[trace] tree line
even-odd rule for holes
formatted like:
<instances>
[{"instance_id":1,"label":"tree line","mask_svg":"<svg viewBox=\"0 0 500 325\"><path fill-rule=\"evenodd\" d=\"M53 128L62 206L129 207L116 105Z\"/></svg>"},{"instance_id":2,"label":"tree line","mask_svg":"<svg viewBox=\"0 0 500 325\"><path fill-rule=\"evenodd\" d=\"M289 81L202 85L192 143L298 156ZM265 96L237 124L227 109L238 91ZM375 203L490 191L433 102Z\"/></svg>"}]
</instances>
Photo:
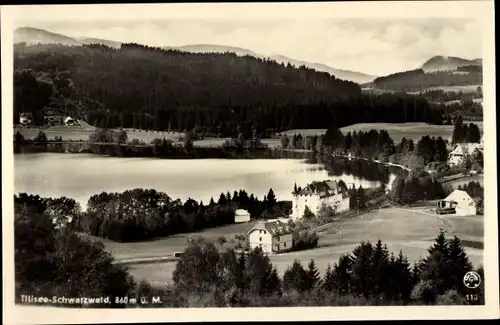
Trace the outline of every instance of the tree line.
<instances>
[{"instance_id":1,"label":"tree line","mask_svg":"<svg viewBox=\"0 0 500 325\"><path fill-rule=\"evenodd\" d=\"M234 223L235 210L240 208L248 210L252 218L269 218L285 214L289 208L284 202L278 202L271 188L262 200L243 190L225 193L221 193L216 202L213 198L207 204L190 199L184 202L170 198L167 194L151 189L136 189L117 193L102 193L94 195L88 200L87 211L79 215L78 226L81 231L98 237L105 238L120 242L130 242L182 233L194 232L200 230Z\"/></svg>"},{"instance_id":2,"label":"tree line","mask_svg":"<svg viewBox=\"0 0 500 325\"><path fill-rule=\"evenodd\" d=\"M481 132L477 124L471 123L467 124L463 122L463 118L459 115L455 120L453 132L452 137L452 143L479 143L481 140Z\"/></svg>"},{"instance_id":3,"label":"tree line","mask_svg":"<svg viewBox=\"0 0 500 325\"><path fill-rule=\"evenodd\" d=\"M467 293L479 294L479 304L484 303L484 286L477 290L465 288L462 281L464 275L473 268L459 238L447 239L442 230L429 250L427 257L414 263L413 267L401 250L398 255L390 252L380 239L375 245L364 241L350 253L342 255L337 262L329 264L324 274L320 274L313 258L305 267L297 260L287 268L281 278L269 257L258 248L247 254L237 254L231 249L218 249L209 241L200 239L190 244L178 262L173 275L174 286L170 289L177 293L180 303L187 303L187 297L194 298L190 301L199 307L289 306L368 305L446 304L471 304L465 299ZM479 273L483 276L483 270L479 269Z\"/></svg>"},{"instance_id":4,"label":"tree line","mask_svg":"<svg viewBox=\"0 0 500 325\"><path fill-rule=\"evenodd\" d=\"M14 136L14 153L28 152L85 153L118 157L139 157L179 159L222 158L240 158L244 159L261 158L274 158L282 156L282 152L270 149L258 139L250 139L240 143L241 137L230 143L226 142L219 146L196 146L192 143L197 138L190 132L185 135L182 142L176 143L168 138L155 138L149 144L136 138L129 140L125 130L115 131L107 129L99 129L89 135L89 140L65 141L60 136L56 136L52 139L48 139L44 132L40 131L33 139L26 139L18 130Z\"/></svg>"},{"instance_id":5,"label":"tree line","mask_svg":"<svg viewBox=\"0 0 500 325\"><path fill-rule=\"evenodd\" d=\"M451 91L446 91L442 89L438 89L426 90L419 94L431 102L445 103L446 102L458 100L463 101L468 100L472 100L478 98L483 98L482 90L482 86L478 86L475 92Z\"/></svg>"},{"instance_id":6,"label":"tree line","mask_svg":"<svg viewBox=\"0 0 500 325\"><path fill-rule=\"evenodd\" d=\"M411 139L402 138L400 142L396 144L392 139L386 130L376 130L347 132L345 135L337 127L333 126L327 130L322 139L322 144L327 152L331 152L334 154L347 155L385 162L389 162L402 165L411 168L409 169L421 168L431 161L446 161L448 156L447 149L447 142L440 137L436 138L434 137L424 136L416 143Z\"/></svg>"},{"instance_id":7,"label":"tree line","mask_svg":"<svg viewBox=\"0 0 500 325\"><path fill-rule=\"evenodd\" d=\"M135 44L124 44L119 50L97 45L68 47L52 45L17 46L15 53L15 89L14 104L16 116L23 112L32 112L38 122L43 116L45 107L55 107L60 112L69 112L95 126L106 128L116 127L187 132L197 127L207 136L238 138L239 130L249 139L254 128L259 135L295 128L326 128L333 120L341 126L364 122L401 122L424 121L435 122L440 119L439 114L432 110L425 98L403 94L365 95L357 84L337 79L329 74L304 67L295 67L248 56L240 57L233 54L205 54L156 49Z\"/></svg>"}]
</instances>

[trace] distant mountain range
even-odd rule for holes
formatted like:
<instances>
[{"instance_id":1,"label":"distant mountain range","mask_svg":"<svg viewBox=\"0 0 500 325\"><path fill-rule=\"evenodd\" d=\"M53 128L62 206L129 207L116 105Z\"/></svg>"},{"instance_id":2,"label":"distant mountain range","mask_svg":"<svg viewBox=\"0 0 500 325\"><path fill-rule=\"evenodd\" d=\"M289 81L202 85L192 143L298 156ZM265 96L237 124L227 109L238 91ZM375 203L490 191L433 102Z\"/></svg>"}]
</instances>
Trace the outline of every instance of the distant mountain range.
<instances>
[{"instance_id":1,"label":"distant mountain range","mask_svg":"<svg viewBox=\"0 0 500 325\"><path fill-rule=\"evenodd\" d=\"M290 64L297 67L302 65L322 72L326 72L333 75L337 78L344 80L352 81L360 84L373 81L376 77L358 72L333 68L323 64L296 60L281 55L267 56L259 54L247 49L229 46L205 44L197 44L175 47L163 47L164 49L177 50L196 53L204 53L213 52L217 53L232 52L239 56L243 56L248 55L263 59L268 58L279 63ZM31 45L39 43L46 44L59 44L72 46L76 46L86 44L101 44L112 47L117 48L121 47L121 42L96 38L74 38L51 32L41 29L29 27L22 27L15 30L14 35L14 43L24 43Z\"/></svg>"},{"instance_id":2,"label":"distant mountain range","mask_svg":"<svg viewBox=\"0 0 500 325\"><path fill-rule=\"evenodd\" d=\"M230 46L206 44L197 44L174 47L162 47L168 50L177 50L195 53L217 53L232 52L239 56L243 56L247 55L263 59L269 59L274 60L279 63L288 64L298 67L303 65L309 68L322 72L326 72L340 79L367 85L373 82L378 77L358 72L334 68L324 64L293 59L282 55L272 55L268 56L256 53L250 50L242 48ZM14 33L14 43L25 43L29 45L40 43L45 44L59 44L73 46L88 44L101 44L118 49L122 43L118 41L108 40L97 38L90 38L80 37L74 38L40 29L29 27L20 27ZM425 72L433 72L447 70L455 70L462 66L476 65L481 66L483 61L480 59L469 60L456 57L434 56L424 63L421 68Z\"/></svg>"},{"instance_id":3,"label":"distant mountain range","mask_svg":"<svg viewBox=\"0 0 500 325\"><path fill-rule=\"evenodd\" d=\"M27 45L31 45L39 43L44 44L51 44L74 45L81 45L82 43L76 39L59 34L50 32L42 29L27 27L22 27L16 29L14 33L14 43L26 43Z\"/></svg>"},{"instance_id":4,"label":"distant mountain range","mask_svg":"<svg viewBox=\"0 0 500 325\"><path fill-rule=\"evenodd\" d=\"M424 63L421 68L424 72L449 71L454 71L460 67L467 66L482 66L482 59L477 59L469 60L457 57L435 56Z\"/></svg>"}]
</instances>

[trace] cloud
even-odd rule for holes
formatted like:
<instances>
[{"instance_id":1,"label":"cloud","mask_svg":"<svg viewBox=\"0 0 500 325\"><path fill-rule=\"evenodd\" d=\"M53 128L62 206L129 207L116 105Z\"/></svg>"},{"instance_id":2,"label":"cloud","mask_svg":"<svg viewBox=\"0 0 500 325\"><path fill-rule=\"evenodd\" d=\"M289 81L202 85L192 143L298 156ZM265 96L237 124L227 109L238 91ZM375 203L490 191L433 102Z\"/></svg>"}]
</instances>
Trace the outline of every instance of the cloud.
<instances>
[{"instance_id":1,"label":"cloud","mask_svg":"<svg viewBox=\"0 0 500 325\"><path fill-rule=\"evenodd\" d=\"M63 22L48 22L34 26L70 36L93 37L128 42L135 42L157 46L178 46L192 44L211 44L241 47L263 55L272 55L279 54L300 60L322 63L336 68L358 71L375 75L384 75L405 70L415 69L432 56L437 55L459 56L466 58L481 57L480 31L477 22L460 19L431 19L395 20L367 19L363 20L359 19L283 19L211 20L179 19L138 21Z\"/></svg>"}]
</instances>

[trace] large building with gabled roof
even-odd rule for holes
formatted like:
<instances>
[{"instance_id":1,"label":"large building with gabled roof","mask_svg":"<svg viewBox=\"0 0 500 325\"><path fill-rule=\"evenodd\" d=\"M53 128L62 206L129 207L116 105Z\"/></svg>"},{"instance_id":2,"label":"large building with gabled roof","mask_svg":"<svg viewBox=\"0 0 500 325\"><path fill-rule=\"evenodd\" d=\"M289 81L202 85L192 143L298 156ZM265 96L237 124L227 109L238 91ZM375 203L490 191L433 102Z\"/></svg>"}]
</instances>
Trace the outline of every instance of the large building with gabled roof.
<instances>
[{"instance_id":1,"label":"large building with gabled roof","mask_svg":"<svg viewBox=\"0 0 500 325\"><path fill-rule=\"evenodd\" d=\"M292 220L296 221L302 218L307 206L314 214L318 213L322 205L325 205L331 207L335 213L344 212L349 210L349 196L346 188L345 188L335 181L329 180L319 182L315 181L309 184L304 188L300 189L296 192L293 192Z\"/></svg>"},{"instance_id":2,"label":"large building with gabled roof","mask_svg":"<svg viewBox=\"0 0 500 325\"><path fill-rule=\"evenodd\" d=\"M249 231L247 236L250 248L252 250L257 247L259 247L267 254L284 252L293 249L293 230L288 224L278 219L279 220L267 221L260 221Z\"/></svg>"}]
</instances>

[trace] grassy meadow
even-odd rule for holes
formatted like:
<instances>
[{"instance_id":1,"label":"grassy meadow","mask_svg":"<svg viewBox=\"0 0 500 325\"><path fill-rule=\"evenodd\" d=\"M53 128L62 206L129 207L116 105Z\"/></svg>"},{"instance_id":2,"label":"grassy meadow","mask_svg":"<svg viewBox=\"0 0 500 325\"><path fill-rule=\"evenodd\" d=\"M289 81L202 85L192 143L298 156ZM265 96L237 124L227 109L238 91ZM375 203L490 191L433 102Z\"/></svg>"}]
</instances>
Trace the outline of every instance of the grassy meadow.
<instances>
[{"instance_id":1,"label":"grassy meadow","mask_svg":"<svg viewBox=\"0 0 500 325\"><path fill-rule=\"evenodd\" d=\"M442 90L446 92L457 92L470 93L474 93L477 91L478 87L482 87L482 85L466 85L462 86L439 86L427 88L422 91L438 90ZM417 91L413 92L407 92L410 94L419 94L420 92L421 91Z\"/></svg>"},{"instance_id":2,"label":"grassy meadow","mask_svg":"<svg viewBox=\"0 0 500 325\"><path fill-rule=\"evenodd\" d=\"M121 261L139 258L147 258L168 256L172 256L174 252L182 252L188 244L189 237L202 236L206 238L215 240L220 236L224 236L228 241L234 238L235 234L244 234L252 228L256 221L246 223L234 224L213 228L205 229L199 232L178 234L172 235L167 237L149 241L125 243L119 243L94 237L90 237L95 240L102 241L105 245L108 251L112 253L116 260Z\"/></svg>"},{"instance_id":3,"label":"grassy meadow","mask_svg":"<svg viewBox=\"0 0 500 325\"><path fill-rule=\"evenodd\" d=\"M415 142L421 139L422 136L428 135L431 137L441 137L446 140L446 139L451 140L453 129L453 125L433 125L417 122L415 123L360 123L341 128L342 132L367 131L371 129L380 130L387 130L392 139L396 142L400 142L403 137L413 139ZM474 121L473 123L477 124L481 132L483 132L483 121ZM469 123L467 120L465 123Z\"/></svg>"},{"instance_id":4,"label":"grassy meadow","mask_svg":"<svg viewBox=\"0 0 500 325\"><path fill-rule=\"evenodd\" d=\"M380 238L388 247L391 252L398 253L401 249L412 263L425 256L440 228L444 228L448 236L457 235L463 240L471 262L477 267L483 263L483 216L477 216L441 216L431 215L425 211L434 206L432 202L426 207L422 207L411 210L393 207L365 213L363 219L359 217L338 221L334 227L320 234L319 246L313 249L270 256L272 260L281 276L286 269L296 259L306 265L312 257L316 261L319 271L323 274L328 264L336 262L342 254L349 253L362 241L376 242ZM209 238L216 238L221 235L229 239L234 238L234 234L244 232L250 229L253 223L231 225L207 230L193 234L181 234L158 240L140 243L128 243L124 244L105 242L107 249L111 251L118 260L133 258L171 255L175 251L182 251L186 244L189 237L199 235ZM170 281L176 262L162 262L157 263L128 265L130 273L138 279L146 279L154 283L164 283Z\"/></svg>"},{"instance_id":5,"label":"grassy meadow","mask_svg":"<svg viewBox=\"0 0 500 325\"><path fill-rule=\"evenodd\" d=\"M459 186L468 184L470 182L479 182L484 188L484 175L480 174L482 175L475 175L467 177L459 178L458 179L447 182L444 183L445 186L455 189Z\"/></svg>"},{"instance_id":6,"label":"grassy meadow","mask_svg":"<svg viewBox=\"0 0 500 325\"><path fill-rule=\"evenodd\" d=\"M387 130L394 141L398 142L404 137L418 141L422 136L427 135L451 140L453 129L453 125L432 125L420 122L413 123L359 123L341 128L341 132L368 131L372 129L379 130ZM51 127L43 130L49 140L57 136L61 136L63 140L86 141L95 128L87 124L82 127L68 126L63 126ZM126 129L129 140L137 139L149 144L156 138L162 138L169 139L175 143L179 143L183 133L140 130L136 129ZM297 134L305 136L323 135L327 129L294 129L278 133L290 136ZM194 146L203 147L219 147L229 138L206 138L194 142ZM40 129L32 128L15 128L15 132L19 131L25 138L34 138L38 133ZM262 139L262 142L272 148L280 147L280 141L279 136L274 139ZM464 122L469 123L473 123L477 124L483 133L483 121Z\"/></svg>"},{"instance_id":7,"label":"grassy meadow","mask_svg":"<svg viewBox=\"0 0 500 325\"><path fill-rule=\"evenodd\" d=\"M351 132L368 131L372 129L379 130L387 130L392 139L396 142L400 142L403 137L416 141L420 140L422 136L428 135L432 137L441 137L445 139L451 140L453 129L453 125L432 125L421 122L414 122L410 123L360 123L340 128L343 133ZM293 129L281 133L292 137L295 134L300 134L303 136L308 136L321 135L325 133L327 129ZM464 121L467 123L476 123L483 133L483 121L472 121L474 122Z\"/></svg>"}]
</instances>

